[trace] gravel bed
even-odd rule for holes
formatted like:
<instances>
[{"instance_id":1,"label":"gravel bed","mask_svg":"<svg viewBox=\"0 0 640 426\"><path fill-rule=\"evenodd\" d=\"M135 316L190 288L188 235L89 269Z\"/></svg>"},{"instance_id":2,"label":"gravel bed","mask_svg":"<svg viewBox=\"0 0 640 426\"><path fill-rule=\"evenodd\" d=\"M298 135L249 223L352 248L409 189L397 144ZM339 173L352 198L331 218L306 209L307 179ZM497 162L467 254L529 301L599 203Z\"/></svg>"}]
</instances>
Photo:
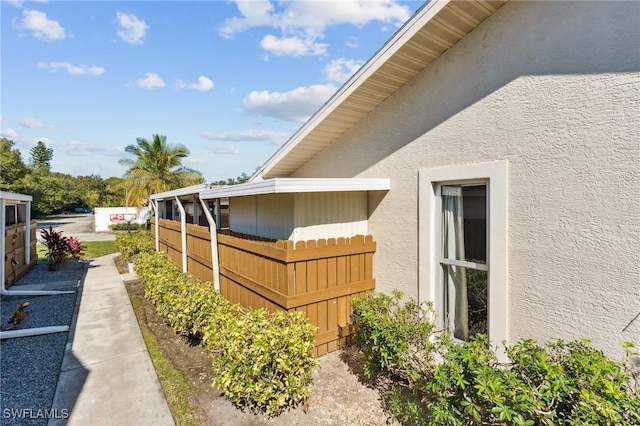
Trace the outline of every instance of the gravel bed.
<instances>
[{"instance_id":1,"label":"gravel bed","mask_svg":"<svg viewBox=\"0 0 640 426\"><path fill-rule=\"evenodd\" d=\"M7 339L1 341L0 348L1 393L0 402L1 425L46 425L48 420L44 411L51 409L69 332ZM18 296L2 297L0 304L0 326L2 330L14 329L18 330L50 326L71 325L76 307L77 293L59 295L37 296ZM23 290L26 285L39 285L48 290L69 289L69 282L76 282L83 279L89 264L81 261L68 261L57 271L48 271L47 262L40 261L17 283L9 290ZM29 301L29 306L25 309L26 317L18 326L9 325L9 319L16 310L18 304ZM13 416L9 410L19 410Z\"/></svg>"}]
</instances>

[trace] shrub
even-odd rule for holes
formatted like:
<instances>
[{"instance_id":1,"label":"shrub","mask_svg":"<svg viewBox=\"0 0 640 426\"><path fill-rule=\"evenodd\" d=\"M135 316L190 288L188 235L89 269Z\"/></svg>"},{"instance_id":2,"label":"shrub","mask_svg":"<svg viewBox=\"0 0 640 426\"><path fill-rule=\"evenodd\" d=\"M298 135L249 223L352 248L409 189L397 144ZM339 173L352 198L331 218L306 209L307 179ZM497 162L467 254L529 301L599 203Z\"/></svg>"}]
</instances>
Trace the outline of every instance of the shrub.
<instances>
[{"instance_id":1,"label":"shrub","mask_svg":"<svg viewBox=\"0 0 640 426\"><path fill-rule=\"evenodd\" d=\"M120 233L116 235L116 244L120 252L125 259L130 260L138 253L149 253L154 251L155 249L154 243L149 232L135 232L133 233Z\"/></svg>"},{"instance_id":2,"label":"shrub","mask_svg":"<svg viewBox=\"0 0 640 426\"><path fill-rule=\"evenodd\" d=\"M204 283L181 272L164 253L142 252L135 256L135 269L144 284L145 296L174 329L182 334L199 336L210 354L215 378L214 382L234 404L275 415L287 407L297 404L309 396L312 371L317 362L309 355L314 343L314 329L301 312L279 312L269 315L263 310L245 312L237 305L232 305L208 283Z\"/></svg>"},{"instance_id":3,"label":"shrub","mask_svg":"<svg viewBox=\"0 0 640 426\"><path fill-rule=\"evenodd\" d=\"M109 229L115 231L131 231L146 230L147 228L146 224L132 223L115 223L117 224L113 224L109 225Z\"/></svg>"},{"instance_id":4,"label":"shrub","mask_svg":"<svg viewBox=\"0 0 640 426\"><path fill-rule=\"evenodd\" d=\"M610 360L601 352L592 347L587 340L568 342L558 340L541 346L532 340L523 340L505 349L513 364L505 368L496 368L496 361L485 336L481 335L465 344L448 344L443 363L437 367L431 379L424 382L424 390L434 396L427 401L426 411L431 413L431 424L498 424L505 423L526 425L541 424L579 425L588 424L615 425L640 424L640 400L629 386L629 378L622 363Z\"/></svg>"},{"instance_id":5,"label":"shrub","mask_svg":"<svg viewBox=\"0 0 640 426\"><path fill-rule=\"evenodd\" d=\"M78 238L72 236L67 239L68 247L68 251L72 258L76 260L80 258L86 248L81 242Z\"/></svg>"},{"instance_id":6,"label":"shrub","mask_svg":"<svg viewBox=\"0 0 640 426\"><path fill-rule=\"evenodd\" d=\"M48 229L42 229L41 236L47 249L48 267L49 271L58 270L70 254L70 246L67 237L63 236L61 231L56 231L51 227Z\"/></svg>"},{"instance_id":7,"label":"shrub","mask_svg":"<svg viewBox=\"0 0 640 426\"><path fill-rule=\"evenodd\" d=\"M422 367L429 364L432 349L430 339L434 331L432 318L433 312L431 305L425 304L418 304L415 300L410 298L406 303L402 303L403 294L396 290L392 296L380 293L362 298L356 298L352 300L353 312L350 319L356 327L355 335L356 345L364 354L364 372L367 377L372 378L386 374L412 382L422 374Z\"/></svg>"},{"instance_id":8,"label":"shrub","mask_svg":"<svg viewBox=\"0 0 640 426\"><path fill-rule=\"evenodd\" d=\"M455 342L447 333L432 338L433 327L423 324L430 316L431 310L421 308L412 300L401 306L401 294L397 293L392 297L381 295L355 300L352 320L356 328L357 345L365 355L365 372L370 378L382 375L394 379L387 383L386 403L394 419L406 424L425 425L511 424L522 425L583 425L587 424L620 425L640 424L640 394L630 382L633 373L628 360L634 345L626 341L623 346L627 354L623 363L610 360L587 341L564 342L558 339L542 346L531 340L522 340L504 349L512 362L508 365L499 365L486 334L478 334L468 342Z\"/></svg>"},{"instance_id":9,"label":"shrub","mask_svg":"<svg viewBox=\"0 0 640 426\"><path fill-rule=\"evenodd\" d=\"M279 414L284 408L301 402L309 396L313 369L317 362L309 354L314 345L314 329L302 312L287 312L277 311L270 315L263 309L257 309L236 317L234 321L223 321L224 329L220 330L220 324L211 323L206 334L207 346L212 354L214 377L214 382L234 404L247 407L253 410L262 410L271 415Z\"/></svg>"}]
</instances>

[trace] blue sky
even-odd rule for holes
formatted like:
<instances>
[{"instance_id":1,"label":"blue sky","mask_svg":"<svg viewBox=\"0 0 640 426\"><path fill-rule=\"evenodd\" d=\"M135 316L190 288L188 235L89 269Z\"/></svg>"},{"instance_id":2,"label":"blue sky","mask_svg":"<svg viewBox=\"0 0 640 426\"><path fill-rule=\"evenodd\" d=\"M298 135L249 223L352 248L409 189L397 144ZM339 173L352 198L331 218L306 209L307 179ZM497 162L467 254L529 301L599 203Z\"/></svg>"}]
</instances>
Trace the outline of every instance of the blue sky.
<instances>
[{"instance_id":1,"label":"blue sky","mask_svg":"<svg viewBox=\"0 0 640 426\"><path fill-rule=\"evenodd\" d=\"M264 162L367 60L371 57L422 4L418 1L369 0L303 1L9 1L1 1L1 76L0 135L15 141L27 162L30 148L41 140L54 150L53 170L74 175L122 176L125 170L117 161L127 156L123 147L156 133L166 135L169 142L183 144L192 152L184 164L202 172L208 182L251 173Z\"/></svg>"}]
</instances>

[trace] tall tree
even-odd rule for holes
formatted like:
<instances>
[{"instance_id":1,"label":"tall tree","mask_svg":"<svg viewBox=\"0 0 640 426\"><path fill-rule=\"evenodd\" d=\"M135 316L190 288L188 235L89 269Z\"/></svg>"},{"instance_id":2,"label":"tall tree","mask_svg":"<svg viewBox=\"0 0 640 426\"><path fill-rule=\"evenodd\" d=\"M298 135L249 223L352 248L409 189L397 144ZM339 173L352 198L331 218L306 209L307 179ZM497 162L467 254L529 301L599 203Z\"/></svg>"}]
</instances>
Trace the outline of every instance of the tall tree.
<instances>
[{"instance_id":1,"label":"tall tree","mask_svg":"<svg viewBox=\"0 0 640 426\"><path fill-rule=\"evenodd\" d=\"M186 186L205 182L200 172L193 170L182 165L182 160L188 157L190 151L182 144L169 144L163 135L153 134L151 140L138 137L136 145L129 145L125 147L125 152L134 155L133 159L122 159L118 162L128 167L125 176L127 182L126 205L134 205L139 207L148 202L150 195Z\"/></svg>"},{"instance_id":2,"label":"tall tree","mask_svg":"<svg viewBox=\"0 0 640 426\"><path fill-rule=\"evenodd\" d=\"M0 190L10 192L20 192L22 189L23 179L27 174L28 170L22 159L20 151L16 148L14 148L14 141L4 138L0 138Z\"/></svg>"},{"instance_id":3,"label":"tall tree","mask_svg":"<svg viewBox=\"0 0 640 426\"><path fill-rule=\"evenodd\" d=\"M43 141L39 141L35 147L31 148L30 153L30 165L34 171L47 173L51 171L51 161L53 157L53 148L47 148Z\"/></svg>"}]
</instances>

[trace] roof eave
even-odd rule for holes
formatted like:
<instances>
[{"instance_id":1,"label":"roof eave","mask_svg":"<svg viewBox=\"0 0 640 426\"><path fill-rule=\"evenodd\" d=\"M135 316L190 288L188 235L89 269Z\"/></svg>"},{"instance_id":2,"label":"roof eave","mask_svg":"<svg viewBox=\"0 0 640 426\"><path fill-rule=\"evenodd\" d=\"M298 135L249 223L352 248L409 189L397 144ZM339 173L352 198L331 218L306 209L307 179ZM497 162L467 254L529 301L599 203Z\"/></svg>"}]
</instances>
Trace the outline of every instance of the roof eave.
<instances>
[{"instance_id":1,"label":"roof eave","mask_svg":"<svg viewBox=\"0 0 640 426\"><path fill-rule=\"evenodd\" d=\"M390 179L346 178L332 178L328 179L320 178L273 178L259 181L248 182L243 184L229 186L225 186L207 190L200 193L200 198L204 199L225 198L258 195L286 193L321 192L377 191L388 191L390 188Z\"/></svg>"}]
</instances>

